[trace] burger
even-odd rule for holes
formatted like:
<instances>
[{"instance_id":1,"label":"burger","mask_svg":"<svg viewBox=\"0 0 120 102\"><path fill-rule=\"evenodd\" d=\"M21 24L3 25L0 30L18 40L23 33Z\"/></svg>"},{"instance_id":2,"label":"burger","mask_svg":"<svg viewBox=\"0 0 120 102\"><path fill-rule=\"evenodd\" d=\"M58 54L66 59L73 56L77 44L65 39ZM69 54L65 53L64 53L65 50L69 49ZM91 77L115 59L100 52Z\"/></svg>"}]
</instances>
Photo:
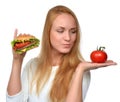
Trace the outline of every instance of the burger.
<instances>
[{"instance_id":1,"label":"burger","mask_svg":"<svg viewBox=\"0 0 120 102\"><path fill-rule=\"evenodd\" d=\"M39 46L40 40L34 36L29 34L20 34L20 35L16 37L13 41L11 41L12 48L14 49L16 53L21 54L22 54L22 53L37 47Z\"/></svg>"}]
</instances>

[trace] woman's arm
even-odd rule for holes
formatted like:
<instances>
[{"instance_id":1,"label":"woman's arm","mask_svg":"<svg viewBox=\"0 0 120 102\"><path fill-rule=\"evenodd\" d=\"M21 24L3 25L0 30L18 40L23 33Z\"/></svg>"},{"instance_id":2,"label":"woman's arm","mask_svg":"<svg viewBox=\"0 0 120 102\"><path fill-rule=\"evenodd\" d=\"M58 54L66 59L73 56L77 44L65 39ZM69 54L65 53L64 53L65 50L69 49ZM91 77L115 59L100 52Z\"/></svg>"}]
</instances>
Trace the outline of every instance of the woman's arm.
<instances>
[{"instance_id":1,"label":"woman's arm","mask_svg":"<svg viewBox=\"0 0 120 102\"><path fill-rule=\"evenodd\" d=\"M83 75L83 71L82 70L78 70L81 68L77 68L73 76L70 86L68 94L65 102L83 102L82 95L82 87Z\"/></svg>"},{"instance_id":2,"label":"woman's arm","mask_svg":"<svg viewBox=\"0 0 120 102\"><path fill-rule=\"evenodd\" d=\"M20 54L18 54L14 52L14 49L13 51L13 57L12 68L9 80L8 84L7 91L9 95L14 95L20 91L21 89L21 69L23 61L25 54L26 53ZM17 28L14 33L14 38L16 38L17 34Z\"/></svg>"},{"instance_id":3,"label":"woman's arm","mask_svg":"<svg viewBox=\"0 0 120 102\"><path fill-rule=\"evenodd\" d=\"M83 95L82 91L82 87L83 77L83 73L86 71L99 68L105 67L113 65L116 65L116 63L111 60L109 60L104 63L98 63L86 62L82 62L78 65L74 74L71 81L69 90L67 95L66 100L65 102L83 102L83 100L82 97L83 99L82 93Z\"/></svg>"},{"instance_id":4,"label":"woman's arm","mask_svg":"<svg viewBox=\"0 0 120 102\"><path fill-rule=\"evenodd\" d=\"M7 91L9 95L13 95L17 93L21 90L21 73L22 59L21 61L19 60L15 60L13 59L12 69L10 77L8 84Z\"/></svg>"}]
</instances>

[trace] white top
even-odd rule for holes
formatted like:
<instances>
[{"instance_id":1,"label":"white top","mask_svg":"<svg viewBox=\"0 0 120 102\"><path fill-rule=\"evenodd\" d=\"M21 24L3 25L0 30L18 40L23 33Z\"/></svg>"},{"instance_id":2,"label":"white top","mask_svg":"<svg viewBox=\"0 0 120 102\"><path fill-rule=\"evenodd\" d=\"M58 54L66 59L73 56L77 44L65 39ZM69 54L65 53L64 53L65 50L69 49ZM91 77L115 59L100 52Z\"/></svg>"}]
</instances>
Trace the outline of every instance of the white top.
<instances>
[{"instance_id":1,"label":"white top","mask_svg":"<svg viewBox=\"0 0 120 102\"><path fill-rule=\"evenodd\" d=\"M32 93L29 93L29 89L31 80L37 64L37 60L35 59L31 59L26 65L23 71L22 76L22 90L18 93L15 95L11 95L13 96L8 95L8 92L6 95L6 102L49 102L49 91L51 87L52 83L53 80L57 69L58 69L58 66L53 66L52 71L52 72L49 79L42 90L39 96L40 97L36 96L35 92L35 88L34 87ZM83 100L84 100L87 93L88 88L90 83L90 72L88 71L89 72L85 72L83 78Z\"/></svg>"}]
</instances>

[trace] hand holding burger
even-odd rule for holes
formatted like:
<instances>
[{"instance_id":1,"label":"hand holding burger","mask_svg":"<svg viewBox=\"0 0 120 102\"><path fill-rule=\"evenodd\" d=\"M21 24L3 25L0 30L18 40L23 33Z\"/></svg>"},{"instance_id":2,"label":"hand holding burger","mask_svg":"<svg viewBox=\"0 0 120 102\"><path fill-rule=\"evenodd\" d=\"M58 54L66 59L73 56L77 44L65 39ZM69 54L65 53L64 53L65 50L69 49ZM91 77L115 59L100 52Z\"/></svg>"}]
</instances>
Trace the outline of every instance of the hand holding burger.
<instances>
[{"instance_id":1,"label":"hand holding burger","mask_svg":"<svg viewBox=\"0 0 120 102\"><path fill-rule=\"evenodd\" d=\"M37 47L39 46L40 40L34 36L29 34L21 34L17 36L11 43L13 50L15 50L16 53L21 54L27 51Z\"/></svg>"}]
</instances>

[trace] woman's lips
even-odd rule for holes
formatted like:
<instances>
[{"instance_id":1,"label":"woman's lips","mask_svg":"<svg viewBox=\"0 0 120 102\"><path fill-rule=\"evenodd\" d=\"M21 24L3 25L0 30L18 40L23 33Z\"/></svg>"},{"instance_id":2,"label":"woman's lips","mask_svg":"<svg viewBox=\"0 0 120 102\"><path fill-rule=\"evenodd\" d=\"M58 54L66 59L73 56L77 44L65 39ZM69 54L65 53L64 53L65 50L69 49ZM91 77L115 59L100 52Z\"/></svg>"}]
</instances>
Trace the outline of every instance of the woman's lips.
<instances>
[{"instance_id":1,"label":"woman's lips","mask_svg":"<svg viewBox=\"0 0 120 102\"><path fill-rule=\"evenodd\" d=\"M66 48L70 48L71 46L71 44L64 44L62 45Z\"/></svg>"}]
</instances>

